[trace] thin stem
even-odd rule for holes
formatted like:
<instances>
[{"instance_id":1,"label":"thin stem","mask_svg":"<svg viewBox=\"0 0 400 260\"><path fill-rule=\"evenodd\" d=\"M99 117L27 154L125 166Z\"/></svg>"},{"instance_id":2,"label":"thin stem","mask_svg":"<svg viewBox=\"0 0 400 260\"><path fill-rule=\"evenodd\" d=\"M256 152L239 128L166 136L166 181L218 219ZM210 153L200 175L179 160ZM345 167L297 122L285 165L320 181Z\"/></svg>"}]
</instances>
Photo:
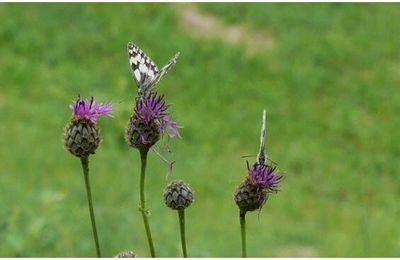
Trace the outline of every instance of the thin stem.
<instances>
[{"instance_id":1,"label":"thin stem","mask_svg":"<svg viewBox=\"0 0 400 260\"><path fill-rule=\"evenodd\" d=\"M179 219L180 229L181 240L183 256L185 259L187 256L186 242L185 235L185 212L183 208L182 210L178 210Z\"/></svg>"},{"instance_id":2,"label":"thin stem","mask_svg":"<svg viewBox=\"0 0 400 260\"><path fill-rule=\"evenodd\" d=\"M242 250L242 257L246 257L247 256L246 249L246 231L245 212L240 212L240 220L241 232Z\"/></svg>"},{"instance_id":3,"label":"thin stem","mask_svg":"<svg viewBox=\"0 0 400 260\"><path fill-rule=\"evenodd\" d=\"M84 157L86 158L81 158L81 162L83 170L86 188L87 196L91 221L93 234L95 244L96 248L97 257L101 257L100 249L97 232L95 220L95 217L93 209L91 192L89 176L89 164L88 157Z\"/></svg>"},{"instance_id":4,"label":"thin stem","mask_svg":"<svg viewBox=\"0 0 400 260\"><path fill-rule=\"evenodd\" d=\"M141 161L141 165L140 186L140 210L142 215L145 228L149 246L150 250L151 257L155 258L155 252L153 243L149 224L147 214L148 209L147 211L145 204L145 194L144 190L145 178L146 165L147 161L147 157L148 149L141 149L140 151Z\"/></svg>"}]
</instances>

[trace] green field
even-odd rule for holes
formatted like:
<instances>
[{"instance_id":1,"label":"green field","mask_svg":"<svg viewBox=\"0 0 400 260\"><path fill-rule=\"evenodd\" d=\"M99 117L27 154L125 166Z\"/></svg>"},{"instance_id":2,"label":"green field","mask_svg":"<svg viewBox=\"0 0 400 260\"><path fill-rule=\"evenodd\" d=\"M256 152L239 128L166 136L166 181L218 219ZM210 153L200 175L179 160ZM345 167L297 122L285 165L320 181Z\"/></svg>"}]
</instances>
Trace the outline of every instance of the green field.
<instances>
[{"instance_id":1,"label":"green field","mask_svg":"<svg viewBox=\"0 0 400 260\"><path fill-rule=\"evenodd\" d=\"M160 83L158 89L172 105L173 117L182 125L181 138L172 142L173 153L165 156L176 161L171 179L183 179L195 190L195 203L186 211L188 252L191 257L240 257L240 233L238 211L231 195L247 173L244 155L257 154L262 109L268 112L267 153L285 177L279 193L271 196L261 212L248 214L248 255L256 257L289 256L353 257L364 256L400 257L400 174L400 4L126 4L0 4L0 257L95 256L83 179L80 162L62 147L62 132L72 115L68 106L80 94L86 97L94 96L101 102L114 102L113 118L99 118L103 142L91 160L92 189L100 241L104 256L112 256L123 250L133 250L140 256L150 256L139 210L139 153L126 145L123 135L136 95L136 89L127 60L126 46L128 41L136 42L161 67L175 52L181 52L178 63ZM150 223L158 256L172 257L181 255L177 214L164 206L161 195L167 183L165 176L166 167L152 151L150 155L146 182L148 206L151 210Z\"/></svg>"}]
</instances>

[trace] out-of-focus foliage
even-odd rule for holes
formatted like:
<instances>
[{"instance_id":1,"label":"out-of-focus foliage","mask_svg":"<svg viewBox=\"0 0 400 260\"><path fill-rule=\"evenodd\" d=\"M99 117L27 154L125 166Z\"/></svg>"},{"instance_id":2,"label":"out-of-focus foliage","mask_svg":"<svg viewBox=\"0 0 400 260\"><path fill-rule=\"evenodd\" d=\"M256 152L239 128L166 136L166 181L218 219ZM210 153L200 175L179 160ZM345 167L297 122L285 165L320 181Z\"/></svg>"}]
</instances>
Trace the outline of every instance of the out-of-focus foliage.
<instances>
[{"instance_id":1,"label":"out-of-focus foliage","mask_svg":"<svg viewBox=\"0 0 400 260\"><path fill-rule=\"evenodd\" d=\"M126 45L129 40L137 43L160 67L177 51L181 52L178 63L157 87L173 105L173 117L183 125L182 138L172 143L173 154L166 156L176 161L172 179L184 179L195 191L195 202L186 212L188 253L191 257L240 256L239 215L231 194L246 175L246 162L240 156L257 154L262 108L268 112L267 153L285 175L280 194L271 196L258 217L256 212L248 215L248 251L250 256L400 256L399 196L400 140L400 4L142 4L127 4L0 4L0 256L14 257L65 256L95 256L80 161L62 149L62 132L71 115L68 105L80 94L86 97L95 96L99 102L114 102L113 118L100 118L99 123L104 139L96 154L90 158L92 190L101 246L104 256L112 256L123 250L133 250L140 256L148 256L148 248L138 207L139 153L125 145L123 134L136 94L136 88L127 62ZM150 222L158 256L180 256L180 247L177 214L164 206L162 192L167 183L165 178L166 166L151 152L147 177L147 203L151 211Z\"/></svg>"}]
</instances>

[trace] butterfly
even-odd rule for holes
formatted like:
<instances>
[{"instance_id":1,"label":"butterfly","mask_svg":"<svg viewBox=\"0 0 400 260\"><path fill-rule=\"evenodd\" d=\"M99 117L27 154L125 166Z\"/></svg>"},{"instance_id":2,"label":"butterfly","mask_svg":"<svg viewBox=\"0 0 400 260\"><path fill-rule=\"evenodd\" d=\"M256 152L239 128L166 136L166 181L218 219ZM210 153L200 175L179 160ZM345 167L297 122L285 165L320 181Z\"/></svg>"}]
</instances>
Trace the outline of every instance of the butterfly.
<instances>
[{"instance_id":1,"label":"butterfly","mask_svg":"<svg viewBox=\"0 0 400 260\"><path fill-rule=\"evenodd\" d=\"M266 152L265 153L266 147L266 111L264 108L262 118L262 123L260 137L260 144L259 151L257 155L257 159L256 164L263 165L265 165L266 161L270 162L272 164L277 165L277 163L268 158ZM251 157L256 156L254 155L249 155L245 156L242 156L242 158ZM247 162L247 166L248 170L250 170L250 166L248 160Z\"/></svg>"},{"instance_id":2,"label":"butterfly","mask_svg":"<svg viewBox=\"0 0 400 260\"><path fill-rule=\"evenodd\" d=\"M130 64L134 79L138 87L139 96L148 95L155 86L161 79L176 63L178 57L180 53L179 52L175 54L161 70L159 70L154 62L136 45L130 42L129 41L127 48L128 52L129 64Z\"/></svg>"},{"instance_id":3,"label":"butterfly","mask_svg":"<svg viewBox=\"0 0 400 260\"><path fill-rule=\"evenodd\" d=\"M267 159L265 152L266 131L266 110L264 110L263 113L262 120L262 124L260 138L260 145L259 152L257 156L257 162L260 164L264 164L266 159Z\"/></svg>"}]
</instances>

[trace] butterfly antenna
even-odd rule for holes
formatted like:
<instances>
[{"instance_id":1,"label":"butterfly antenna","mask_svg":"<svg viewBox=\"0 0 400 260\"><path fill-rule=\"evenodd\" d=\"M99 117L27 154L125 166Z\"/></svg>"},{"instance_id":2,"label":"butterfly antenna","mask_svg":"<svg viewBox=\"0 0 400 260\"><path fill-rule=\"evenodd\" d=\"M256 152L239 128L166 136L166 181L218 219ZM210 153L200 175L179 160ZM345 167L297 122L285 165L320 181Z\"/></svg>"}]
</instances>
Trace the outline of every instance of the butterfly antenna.
<instances>
[{"instance_id":1,"label":"butterfly antenna","mask_svg":"<svg viewBox=\"0 0 400 260\"><path fill-rule=\"evenodd\" d=\"M255 157L258 155L254 154L252 155L248 155L242 156L239 158L244 158Z\"/></svg>"},{"instance_id":2,"label":"butterfly antenna","mask_svg":"<svg viewBox=\"0 0 400 260\"><path fill-rule=\"evenodd\" d=\"M265 149L266 137L266 111L265 109L263 110L262 123L260 139L260 147L259 152L257 156L257 162L260 164L264 164L266 159Z\"/></svg>"},{"instance_id":3,"label":"butterfly antenna","mask_svg":"<svg viewBox=\"0 0 400 260\"><path fill-rule=\"evenodd\" d=\"M276 165L278 164L274 161L268 158L266 159L272 163L272 164Z\"/></svg>"}]
</instances>

